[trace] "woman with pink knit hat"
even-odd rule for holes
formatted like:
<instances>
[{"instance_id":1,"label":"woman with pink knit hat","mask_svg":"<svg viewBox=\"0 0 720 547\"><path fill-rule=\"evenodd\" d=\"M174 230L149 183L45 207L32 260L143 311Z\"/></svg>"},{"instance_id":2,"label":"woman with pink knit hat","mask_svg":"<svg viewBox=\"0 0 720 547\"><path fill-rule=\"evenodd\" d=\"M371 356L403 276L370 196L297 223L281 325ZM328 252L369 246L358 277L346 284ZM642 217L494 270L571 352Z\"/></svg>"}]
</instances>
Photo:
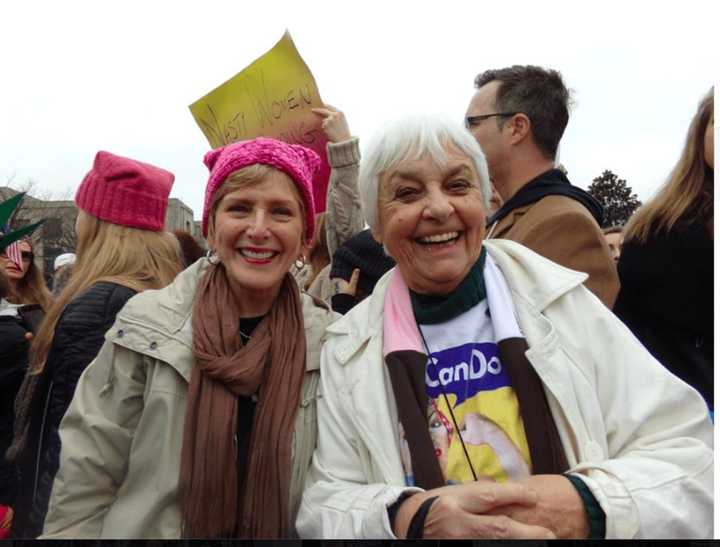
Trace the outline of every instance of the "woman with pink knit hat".
<instances>
[{"instance_id":1,"label":"woman with pink knit hat","mask_svg":"<svg viewBox=\"0 0 720 547\"><path fill-rule=\"evenodd\" d=\"M168 288L136 295L119 313L98 356L80 380L76 394L60 428L63 450L43 538L282 538L295 536L294 522L316 441L316 393L319 377L320 345L326 327L338 316L299 289L289 270L297 258L306 253L314 232L313 177L319 167L319 156L305 148L264 137L231 144L208 153L204 161L211 172L205 194L202 226L210 247L209 255L183 271Z\"/></svg>"},{"instance_id":2,"label":"woman with pink knit hat","mask_svg":"<svg viewBox=\"0 0 720 547\"><path fill-rule=\"evenodd\" d=\"M169 284L182 269L178 245L174 237L163 231L168 198L174 179L171 173L155 166L101 151L97 153L93 166L80 185L75 200L79 210L76 224L77 246L77 262L70 280L48 311L32 344L29 370L17 399L15 436L7 457L18 462L22 475L11 533L13 538L35 538L41 533L53 482L59 463L61 440L58 434L60 422L72 399L79 377L101 349L105 333L112 325L118 312L133 295L147 289L158 289Z\"/></svg>"}]
</instances>

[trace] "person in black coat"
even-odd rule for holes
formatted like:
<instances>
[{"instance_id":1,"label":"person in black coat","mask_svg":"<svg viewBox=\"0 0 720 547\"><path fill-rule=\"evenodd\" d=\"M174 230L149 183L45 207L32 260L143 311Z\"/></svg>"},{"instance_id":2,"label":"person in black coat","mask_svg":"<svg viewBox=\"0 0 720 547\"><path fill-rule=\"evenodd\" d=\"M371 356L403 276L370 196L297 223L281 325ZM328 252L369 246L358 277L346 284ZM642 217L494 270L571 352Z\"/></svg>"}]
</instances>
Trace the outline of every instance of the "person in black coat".
<instances>
[{"instance_id":1,"label":"person in black coat","mask_svg":"<svg viewBox=\"0 0 720 547\"><path fill-rule=\"evenodd\" d=\"M714 125L712 90L701 102L691 123L683 152L669 179L654 198L637 211L626 226L624 241L618 265L621 287L614 310L636 336L664 366L700 392L712 411L713 407L713 229Z\"/></svg>"},{"instance_id":2,"label":"person in black coat","mask_svg":"<svg viewBox=\"0 0 720 547\"><path fill-rule=\"evenodd\" d=\"M163 169L101 151L96 157L94 165L78 189L76 203L80 209L75 229L77 234L77 260L70 280L48 313L32 345L30 366L17 400L15 436L8 455L18 461L21 482L14 508L15 513L11 533L12 538L34 538L41 535L55 476L59 466L61 443L58 431L62 419L72 400L79 377L96 356L104 341L105 332L111 328L117 314L131 297L142 290L160 288L168 285L182 269L182 259L176 238L163 230L168 197L175 176ZM116 206L118 202L126 204L121 208Z\"/></svg>"},{"instance_id":3,"label":"person in black coat","mask_svg":"<svg viewBox=\"0 0 720 547\"><path fill-rule=\"evenodd\" d=\"M28 362L28 352L30 345L27 334L32 329L22 316L14 309L0 309L0 505L12 506L17 488L17 471L15 466L6 461L5 452L13 439L14 407L14 402L27 368ZM4 299L11 291L10 283L2 269L0 269L0 299Z\"/></svg>"},{"instance_id":4,"label":"person in black coat","mask_svg":"<svg viewBox=\"0 0 720 547\"><path fill-rule=\"evenodd\" d=\"M115 283L101 282L94 285L67 305L58 321L50 350L42 374L37 376L38 382L35 386L24 453L30 457L24 457L19 461L23 487L18 493L12 537L36 537L41 534L53 481L59 465L60 441L58 434L59 425L72 399L77 381L84 370L97 354L104 340L104 334L112 325L118 312L137 291Z\"/></svg>"},{"instance_id":5,"label":"person in black coat","mask_svg":"<svg viewBox=\"0 0 720 547\"><path fill-rule=\"evenodd\" d=\"M7 537L14 515L13 509L19 488L19 467L4 455L12 442L15 425L14 403L28 366L30 341L44 315L44 306L50 305L50 295L45 285L41 270L35 265L31 242L26 238L40 223L12 231L6 223L7 218L22 200L22 194L0 204L0 539Z\"/></svg>"}]
</instances>

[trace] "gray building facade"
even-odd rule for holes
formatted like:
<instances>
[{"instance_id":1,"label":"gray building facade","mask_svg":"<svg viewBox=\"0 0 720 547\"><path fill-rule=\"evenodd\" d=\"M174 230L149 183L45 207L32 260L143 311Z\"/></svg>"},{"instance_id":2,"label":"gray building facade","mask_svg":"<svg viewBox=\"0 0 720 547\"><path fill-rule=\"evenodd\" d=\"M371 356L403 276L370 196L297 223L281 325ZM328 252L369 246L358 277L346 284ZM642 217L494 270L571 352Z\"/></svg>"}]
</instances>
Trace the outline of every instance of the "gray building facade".
<instances>
[{"instance_id":1,"label":"gray building facade","mask_svg":"<svg viewBox=\"0 0 720 547\"><path fill-rule=\"evenodd\" d=\"M13 221L13 228L18 228L45 219L45 221L32 236L36 264L42 267L46 280L51 278L53 270L53 263L56 257L63 253L75 251L76 241L74 228L78 210L73 200L45 201L26 195ZM165 226L166 231L182 230L192 234L203 247L204 242L200 228L200 223L193 218L193 210L178 198L169 198ZM0 202L18 193L17 190L7 187L0 187Z\"/></svg>"}]
</instances>

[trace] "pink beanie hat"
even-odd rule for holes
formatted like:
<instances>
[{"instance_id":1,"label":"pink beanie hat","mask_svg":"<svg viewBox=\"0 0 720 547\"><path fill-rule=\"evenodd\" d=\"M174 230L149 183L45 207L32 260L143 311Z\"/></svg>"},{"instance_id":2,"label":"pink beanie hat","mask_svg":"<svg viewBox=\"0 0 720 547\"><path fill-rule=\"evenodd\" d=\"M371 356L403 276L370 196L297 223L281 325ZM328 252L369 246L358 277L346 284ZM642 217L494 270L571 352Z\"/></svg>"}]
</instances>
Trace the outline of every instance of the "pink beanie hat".
<instances>
[{"instance_id":1,"label":"pink beanie hat","mask_svg":"<svg viewBox=\"0 0 720 547\"><path fill-rule=\"evenodd\" d=\"M159 232L164 227L168 198L175 177L172 173L155 166L112 154L105 151L99 151L96 155L93 167L83 180L75 195L75 202L80 209L102 220L115 224Z\"/></svg>"},{"instance_id":2,"label":"pink beanie hat","mask_svg":"<svg viewBox=\"0 0 720 547\"><path fill-rule=\"evenodd\" d=\"M279 169L288 175L294 182L304 203L305 213L306 241L312 240L314 233L314 218L313 179L320 166L320 157L313 151L300 145L290 144L272 138L261 137L229 144L208 152L203 160L210 172L205 194L202 223L203 235L207 238L210 209L210 205L214 195L230 174L244 167L255 164L263 164Z\"/></svg>"}]
</instances>

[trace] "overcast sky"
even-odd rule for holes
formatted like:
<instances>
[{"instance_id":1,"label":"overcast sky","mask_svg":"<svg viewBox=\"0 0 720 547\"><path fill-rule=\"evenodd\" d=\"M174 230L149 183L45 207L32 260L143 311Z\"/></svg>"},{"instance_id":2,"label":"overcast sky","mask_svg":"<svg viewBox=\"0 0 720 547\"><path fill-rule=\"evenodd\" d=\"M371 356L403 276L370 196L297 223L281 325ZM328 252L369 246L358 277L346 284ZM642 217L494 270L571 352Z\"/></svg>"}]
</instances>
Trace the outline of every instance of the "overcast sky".
<instances>
[{"instance_id":1,"label":"overcast sky","mask_svg":"<svg viewBox=\"0 0 720 547\"><path fill-rule=\"evenodd\" d=\"M177 174L172 194L190 205L199 219L207 172L201 160L209 146L187 106L244 68L276 43L287 27L316 80L323 99L345 111L353 133L365 139L385 120L413 112L444 112L460 122L473 92L473 77L482 70L516 64L535 64L560 69L577 102L559 152L573 182L584 188L606 168L625 178L643 200L651 195L677 160L689 122L702 95L718 80L717 0L670 2L450 2L312 2L250 1L188 3L159 1L89 2L0 2L0 186L12 178L17 185L32 177L42 189L72 196L99 148L160 165Z\"/></svg>"}]
</instances>

